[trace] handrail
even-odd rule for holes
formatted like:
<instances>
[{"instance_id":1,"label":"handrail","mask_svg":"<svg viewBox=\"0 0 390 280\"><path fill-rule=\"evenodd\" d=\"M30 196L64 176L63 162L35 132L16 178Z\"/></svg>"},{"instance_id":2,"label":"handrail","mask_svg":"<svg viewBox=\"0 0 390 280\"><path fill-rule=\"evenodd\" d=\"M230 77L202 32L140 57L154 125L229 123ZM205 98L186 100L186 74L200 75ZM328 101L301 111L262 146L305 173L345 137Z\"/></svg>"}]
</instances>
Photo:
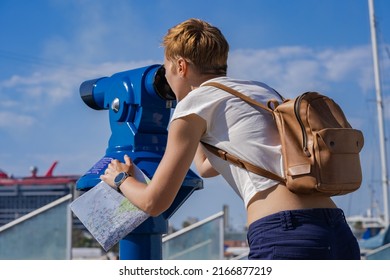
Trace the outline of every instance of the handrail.
<instances>
[{"instance_id":1,"label":"handrail","mask_svg":"<svg viewBox=\"0 0 390 280\"><path fill-rule=\"evenodd\" d=\"M221 211L201 221L195 223L189 226L179 230L175 232L164 236L162 240L163 243L174 238L192 230L195 228L199 227L213 220L220 218L224 216L224 211Z\"/></svg>"},{"instance_id":2,"label":"handrail","mask_svg":"<svg viewBox=\"0 0 390 280\"><path fill-rule=\"evenodd\" d=\"M381 252L390 248L390 243L386 244L382 246L369 251L364 257L367 258L370 256L376 255L377 254Z\"/></svg>"},{"instance_id":3,"label":"handrail","mask_svg":"<svg viewBox=\"0 0 390 280\"><path fill-rule=\"evenodd\" d=\"M68 200L72 199L72 194L68 194L48 204L29 213L23 216L4 225L0 227L0 233L14 226L42 213Z\"/></svg>"}]
</instances>

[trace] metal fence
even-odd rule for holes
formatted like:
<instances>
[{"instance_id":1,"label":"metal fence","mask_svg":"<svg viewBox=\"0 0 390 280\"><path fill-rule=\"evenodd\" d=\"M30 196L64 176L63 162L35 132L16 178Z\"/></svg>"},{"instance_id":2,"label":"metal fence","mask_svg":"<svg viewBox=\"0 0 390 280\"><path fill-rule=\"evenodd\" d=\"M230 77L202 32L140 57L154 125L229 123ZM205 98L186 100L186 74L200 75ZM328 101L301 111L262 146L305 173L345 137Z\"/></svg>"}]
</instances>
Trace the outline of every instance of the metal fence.
<instances>
[{"instance_id":1,"label":"metal fence","mask_svg":"<svg viewBox=\"0 0 390 280\"><path fill-rule=\"evenodd\" d=\"M206 219L164 237L162 250L163 254L163 259L168 260L168 259L193 260L218 260L224 258L224 249L223 245L224 241L224 212L222 211Z\"/></svg>"},{"instance_id":2,"label":"metal fence","mask_svg":"<svg viewBox=\"0 0 390 280\"><path fill-rule=\"evenodd\" d=\"M63 197L13 221L1 227L0 228L0 259L7 260L62 260L71 258L71 244L72 216L69 208L69 204L72 198L71 193Z\"/></svg>"}]
</instances>

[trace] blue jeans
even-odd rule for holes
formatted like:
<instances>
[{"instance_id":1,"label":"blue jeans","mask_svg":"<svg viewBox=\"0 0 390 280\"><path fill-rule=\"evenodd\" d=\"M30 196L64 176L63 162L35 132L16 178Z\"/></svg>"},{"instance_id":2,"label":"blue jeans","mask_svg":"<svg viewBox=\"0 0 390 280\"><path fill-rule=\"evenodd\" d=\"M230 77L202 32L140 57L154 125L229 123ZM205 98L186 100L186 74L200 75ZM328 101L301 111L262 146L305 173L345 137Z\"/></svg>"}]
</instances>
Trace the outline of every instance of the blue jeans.
<instances>
[{"instance_id":1,"label":"blue jeans","mask_svg":"<svg viewBox=\"0 0 390 280\"><path fill-rule=\"evenodd\" d=\"M313 259L322 260L334 260L338 259L351 260L360 259L360 251L358 243L345 219L344 212L340 209L301 209L303 210L282 211L262 218L252 223L249 227L247 235L250 249L248 259L268 259L291 260L309 260Z\"/></svg>"}]
</instances>

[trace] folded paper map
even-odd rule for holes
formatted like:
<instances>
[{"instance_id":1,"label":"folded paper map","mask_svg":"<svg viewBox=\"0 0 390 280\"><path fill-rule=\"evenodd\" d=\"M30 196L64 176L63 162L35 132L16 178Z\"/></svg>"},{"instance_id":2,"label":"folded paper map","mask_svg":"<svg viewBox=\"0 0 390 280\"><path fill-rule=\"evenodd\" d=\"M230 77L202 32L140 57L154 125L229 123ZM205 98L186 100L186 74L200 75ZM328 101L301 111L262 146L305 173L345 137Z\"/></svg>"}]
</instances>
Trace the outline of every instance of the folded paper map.
<instances>
[{"instance_id":1,"label":"folded paper map","mask_svg":"<svg viewBox=\"0 0 390 280\"><path fill-rule=\"evenodd\" d=\"M142 223L150 216L133 205L128 199L104 182L102 181L73 201L69 207L103 248L106 252L108 250ZM150 180L140 169L135 166L133 176L138 180L147 184Z\"/></svg>"}]
</instances>

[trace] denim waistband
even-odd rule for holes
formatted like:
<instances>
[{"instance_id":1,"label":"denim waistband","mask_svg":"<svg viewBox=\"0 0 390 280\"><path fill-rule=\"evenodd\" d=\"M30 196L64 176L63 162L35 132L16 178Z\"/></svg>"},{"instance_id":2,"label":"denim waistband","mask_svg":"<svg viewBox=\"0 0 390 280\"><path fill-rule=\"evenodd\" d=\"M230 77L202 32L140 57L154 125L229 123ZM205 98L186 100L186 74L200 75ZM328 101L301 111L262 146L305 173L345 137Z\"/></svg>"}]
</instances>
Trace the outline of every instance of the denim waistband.
<instances>
[{"instance_id":1,"label":"denim waistband","mask_svg":"<svg viewBox=\"0 0 390 280\"><path fill-rule=\"evenodd\" d=\"M316 224L317 223L326 223L330 225L340 222L346 222L343 210L339 208L314 208L312 209L305 209L291 210L281 211L267 216L259 219L249 225L248 231L250 231L265 224L269 223L282 222L282 223L286 229L293 228L299 224L308 223Z\"/></svg>"}]
</instances>

